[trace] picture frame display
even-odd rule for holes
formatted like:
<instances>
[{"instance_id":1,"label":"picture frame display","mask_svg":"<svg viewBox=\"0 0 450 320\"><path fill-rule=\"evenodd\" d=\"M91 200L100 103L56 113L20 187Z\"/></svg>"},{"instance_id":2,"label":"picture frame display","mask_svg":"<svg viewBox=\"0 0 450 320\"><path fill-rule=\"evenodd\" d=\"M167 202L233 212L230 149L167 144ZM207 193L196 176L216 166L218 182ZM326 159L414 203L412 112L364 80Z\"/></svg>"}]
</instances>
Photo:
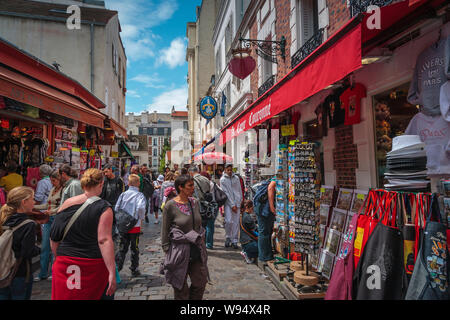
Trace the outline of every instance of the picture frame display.
<instances>
[{"instance_id":1,"label":"picture frame display","mask_svg":"<svg viewBox=\"0 0 450 320\"><path fill-rule=\"evenodd\" d=\"M335 208L334 207L331 217L330 221L329 228L332 229L336 230L341 233L344 232L344 229L346 225L347 211L341 209Z\"/></svg>"},{"instance_id":2,"label":"picture frame display","mask_svg":"<svg viewBox=\"0 0 450 320\"><path fill-rule=\"evenodd\" d=\"M336 204L336 208L338 208L344 210L349 210L352 203L353 195L353 189L349 189L341 188L339 191L339 193Z\"/></svg>"},{"instance_id":3,"label":"picture frame display","mask_svg":"<svg viewBox=\"0 0 450 320\"><path fill-rule=\"evenodd\" d=\"M341 237L341 233L336 230L329 228L328 229L326 233L324 249L325 250L335 255L338 253L340 242Z\"/></svg>"},{"instance_id":4,"label":"picture frame display","mask_svg":"<svg viewBox=\"0 0 450 320\"><path fill-rule=\"evenodd\" d=\"M334 265L335 255L331 254L332 253L325 251L327 250L322 250L321 253L319 263L319 269L318 271L322 273L322 276L329 280L331 277L332 272Z\"/></svg>"},{"instance_id":5,"label":"picture frame display","mask_svg":"<svg viewBox=\"0 0 450 320\"><path fill-rule=\"evenodd\" d=\"M360 210L363 209L366 198L367 198L368 192L367 190L354 190L352 203L350 209L351 212L359 213Z\"/></svg>"},{"instance_id":6,"label":"picture frame display","mask_svg":"<svg viewBox=\"0 0 450 320\"><path fill-rule=\"evenodd\" d=\"M327 226L328 224L328 220L329 216L330 206L323 204L321 204L320 207L320 224L323 225Z\"/></svg>"},{"instance_id":7,"label":"picture frame display","mask_svg":"<svg viewBox=\"0 0 450 320\"><path fill-rule=\"evenodd\" d=\"M322 185L320 191L321 198L320 199L321 204L326 204L324 205L332 206L333 204L334 186L328 186Z\"/></svg>"}]
</instances>

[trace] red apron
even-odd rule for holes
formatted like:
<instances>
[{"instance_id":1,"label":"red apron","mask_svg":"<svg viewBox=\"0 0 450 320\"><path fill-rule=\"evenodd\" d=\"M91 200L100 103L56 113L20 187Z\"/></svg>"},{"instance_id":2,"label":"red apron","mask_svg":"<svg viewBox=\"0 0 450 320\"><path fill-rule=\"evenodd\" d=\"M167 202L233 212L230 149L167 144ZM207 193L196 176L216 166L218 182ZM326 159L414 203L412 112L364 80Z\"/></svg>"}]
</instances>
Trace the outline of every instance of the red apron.
<instances>
[{"instance_id":1,"label":"red apron","mask_svg":"<svg viewBox=\"0 0 450 320\"><path fill-rule=\"evenodd\" d=\"M95 259L79 258L63 256L58 256L53 264L52 273L52 300L100 300L107 287L109 273L103 259Z\"/></svg>"}]
</instances>

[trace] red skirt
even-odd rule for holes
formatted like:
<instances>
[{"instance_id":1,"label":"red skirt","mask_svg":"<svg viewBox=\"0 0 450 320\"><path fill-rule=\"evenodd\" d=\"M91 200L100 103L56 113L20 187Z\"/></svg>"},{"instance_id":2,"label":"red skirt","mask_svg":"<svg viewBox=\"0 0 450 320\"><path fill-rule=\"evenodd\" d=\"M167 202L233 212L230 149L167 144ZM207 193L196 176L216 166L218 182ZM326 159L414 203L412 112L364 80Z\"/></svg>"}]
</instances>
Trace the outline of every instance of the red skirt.
<instances>
[{"instance_id":1,"label":"red skirt","mask_svg":"<svg viewBox=\"0 0 450 320\"><path fill-rule=\"evenodd\" d=\"M52 268L52 300L100 300L107 287L109 273L103 259L95 259L79 258L63 256L58 256L55 261Z\"/></svg>"}]
</instances>

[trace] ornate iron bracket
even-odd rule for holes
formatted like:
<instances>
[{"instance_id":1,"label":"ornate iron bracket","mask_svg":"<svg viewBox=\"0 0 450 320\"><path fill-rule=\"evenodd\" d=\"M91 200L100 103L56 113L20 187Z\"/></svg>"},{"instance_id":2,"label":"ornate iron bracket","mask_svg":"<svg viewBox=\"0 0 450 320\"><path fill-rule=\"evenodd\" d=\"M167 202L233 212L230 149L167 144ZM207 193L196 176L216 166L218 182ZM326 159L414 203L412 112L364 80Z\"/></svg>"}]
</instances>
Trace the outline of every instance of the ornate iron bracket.
<instances>
[{"instance_id":1,"label":"ornate iron bracket","mask_svg":"<svg viewBox=\"0 0 450 320\"><path fill-rule=\"evenodd\" d=\"M239 38L239 41L242 48L246 48L257 47L256 53L264 59L277 63L277 56L281 56L284 62L286 51L286 39L283 35L280 41L260 40Z\"/></svg>"}]
</instances>

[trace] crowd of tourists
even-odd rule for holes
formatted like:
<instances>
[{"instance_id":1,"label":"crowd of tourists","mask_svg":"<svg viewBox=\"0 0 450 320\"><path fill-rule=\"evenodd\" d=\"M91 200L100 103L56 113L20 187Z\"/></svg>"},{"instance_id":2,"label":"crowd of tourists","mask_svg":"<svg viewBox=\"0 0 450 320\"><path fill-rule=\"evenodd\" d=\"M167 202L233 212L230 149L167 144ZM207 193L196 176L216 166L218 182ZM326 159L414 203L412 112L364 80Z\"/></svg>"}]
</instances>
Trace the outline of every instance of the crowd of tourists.
<instances>
[{"instance_id":1,"label":"crowd of tourists","mask_svg":"<svg viewBox=\"0 0 450 320\"><path fill-rule=\"evenodd\" d=\"M238 250L240 242L242 259L249 264L273 259L271 238L275 214L275 181L268 181L259 186L254 199L246 199L247 194L243 179L234 172L232 164L226 164L224 172L219 171L212 177L195 166L180 169L175 164L174 169L166 168L163 174L152 173L146 165L133 165L128 171L118 175L111 164L104 165L102 169L87 169L80 178L77 171L65 164L56 170L47 165L42 165L39 170L41 178L35 190L22 185L12 164L7 168L7 178L0 180L0 184L7 187L5 203L0 211L0 300L27 300L31 298L33 282L52 280L52 300L112 300L129 250L131 277L139 277L139 239L143 232L143 223L150 223L149 216L153 215L155 225L161 222L161 244L165 255L160 270L169 285L173 286L175 299L190 300L202 300L209 277L207 264L208 250L214 249L214 229L217 216L222 214L225 231L225 247ZM32 269L32 259L39 255L40 268L38 275L33 278Z\"/></svg>"}]
</instances>

